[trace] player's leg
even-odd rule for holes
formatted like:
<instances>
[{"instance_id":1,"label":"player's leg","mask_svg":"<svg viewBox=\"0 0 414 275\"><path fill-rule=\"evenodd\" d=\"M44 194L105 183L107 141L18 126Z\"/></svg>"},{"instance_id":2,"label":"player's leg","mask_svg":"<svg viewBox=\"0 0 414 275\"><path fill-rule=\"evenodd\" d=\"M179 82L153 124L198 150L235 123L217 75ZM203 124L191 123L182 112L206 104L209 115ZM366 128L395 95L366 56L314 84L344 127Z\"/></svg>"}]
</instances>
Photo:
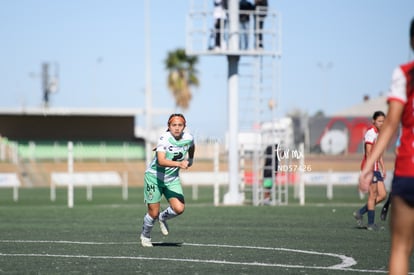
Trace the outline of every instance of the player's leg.
<instances>
[{"instance_id":1,"label":"player's leg","mask_svg":"<svg viewBox=\"0 0 414 275\"><path fill-rule=\"evenodd\" d=\"M383 180L379 181L378 181L376 185L377 185L377 194L375 203L377 204L383 201L386 197L387 193L385 185L383 181Z\"/></svg>"},{"instance_id":2,"label":"player's leg","mask_svg":"<svg viewBox=\"0 0 414 275\"><path fill-rule=\"evenodd\" d=\"M369 195L368 199L367 206L368 211L367 212L368 220L367 229L371 230L375 230L376 229L375 222L375 209L377 193L377 183L371 183L369 187Z\"/></svg>"},{"instance_id":3,"label":"player's leg","mask_svg":"<svg viewBox=\"0 0 414 275\"><path fill-rule=\"evenodd\" d=\"M353 217L354 217L356 221L358 226L361 227L363 226L363 215L368 212L368 203L367 203L360 208L360 209L353 212ZM372 185L372 184L373 183L369 184Z\"/></svg>"},{"instance_id":4,"label":"player's leg","mask_svg":"<svg viewBox=\"0 0 414 275\"><path fill-rule=\"evenodd\" d=\"M264 194L263 199L263 204L266 205L270 204L271 196L271 190L273 183L272 178L264 178L263 183L263 190Z\"/></svg>"},{"instance_id":5,"label":"player's leg","mask_svg":"<svg viewBox=\"0 0 414 275\"><path fill-rule=\"evenodd\" d=\"M387 199L382 208L380 218L381 216L381 220L385 221L387 217L387 215L389 208L392 196L391 192L390 192Z\"/></svg>"},{"instance_id":6,"label":"player's leg","mask_svg":"<svg viewBox=\"0 0 414 275\"><path fill-rule=\"evenodd\" d=\"M157 181L155 177L149 174L145 174L144 179L144 198L147 205L147 212L144 217L143 222L142 229L140 237L142 246L147 247L152 247L151 238L151 232L154 224L158 217L159 211L160 211L160 207L161 193L157 184Z\"/></svg>"},{"instance_id":7,"label":"player's leg","mask_svg":"<svg viewBox=\"0 0 414 275\"><path fill-rule=\"evenodd\" d=\"M151 236L151 232L158 215L160 208L160 203L156 203L152 204L153 203L149 204L148 205L148 211L144 217L143 222L142 229L140 237L142 246L145 247L152 247Z\"/></svg>"},{"instance_id":8,"label":"player's leg","mask_svg":"<svg viewBox=\"0 0 414 275\"><path fill-rule=\"evenodd\" d=\"M171 219L176 217L184 212L185 206L183 202L182 202L177 198L170 198L169 201L169 206L159 214L159 218L160 228L163 235L168 235L169 233L169 228L167 222L167 220Z\"/></svg>"},{"instance_id":9,"label":"player's leg","mask_svg":"<svg viewBox=\"0 0 414 275\"><path fill-rule=\"evenodd\" d=\"M164 193L165 196L169 202L169 206L159 214L160 229L163 235L168 235L169 231L168 225L166 221L170 219L174 218L183 213L185 209L185 202L182 187L178 179L173 183L169 184Z\"/></svg>"},{"instance_id":10,"label":"player's leg","mask_svg":"<svg viewBox=\"0 0 414 275\"><path fill-rule=\"evenodd\" d=\"M392 234L391 243L391 252L389 266L389 274L408 274L409 268L409 260L412 253L414 242L414 207L410 206L402 199L398 196L393 196L392 201L393 206L391 210L391 230Z\"/></svg>"},{"instance_id":11,"label":"player's leg","mask_svg":"<svg viewBox=\"0 0 414 275\"><path fill-rule=\"evenodd\" d=\"M363 216L368 210L368 204L365 204L358 210L354 212L353 211L353 215L359 227L362 227L363 225Z\"/></svg>"}]
</instances>

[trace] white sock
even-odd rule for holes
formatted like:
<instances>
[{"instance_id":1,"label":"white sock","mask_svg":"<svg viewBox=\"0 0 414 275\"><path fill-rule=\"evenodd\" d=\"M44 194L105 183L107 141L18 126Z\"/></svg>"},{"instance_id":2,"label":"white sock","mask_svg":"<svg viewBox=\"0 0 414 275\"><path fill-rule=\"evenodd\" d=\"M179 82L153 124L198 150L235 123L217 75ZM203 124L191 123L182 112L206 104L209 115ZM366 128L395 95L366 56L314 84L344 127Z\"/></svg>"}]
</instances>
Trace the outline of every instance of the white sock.
<instances>
[{"instance_id":1,"label":"white sock","mask_svg":"<svg viewBox=\"0 0 414 275\"><path fill-rule=\"evenodd\" d=\"M159 214L159 219L164 221L172 218L176 217L177 215L171 207L170 205L168 208L163 211Z\"/></svg>"},{"instance_id":2,"label":"white sock","mask_svg":"<svg viewBox=\"0 0 414 275\"><path fill-rule=\"evenodd\" d=\"M142 229L142 235L147 238L150 238L150 234L154 224L155 223L155 219L154 219L147 213L144 217Z\"/></svg>"}]
</instances>

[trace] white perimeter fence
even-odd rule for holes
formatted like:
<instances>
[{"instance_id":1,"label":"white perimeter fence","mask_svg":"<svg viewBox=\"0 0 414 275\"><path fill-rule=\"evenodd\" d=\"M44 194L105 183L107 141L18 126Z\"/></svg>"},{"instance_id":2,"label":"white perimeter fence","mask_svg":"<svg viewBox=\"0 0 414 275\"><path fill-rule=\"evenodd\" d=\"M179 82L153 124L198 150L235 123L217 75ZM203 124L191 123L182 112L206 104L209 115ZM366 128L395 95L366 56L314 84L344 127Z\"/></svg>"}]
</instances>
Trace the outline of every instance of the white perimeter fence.
<instances>
[{"instance_id":1,"label":"white perimeter fence","mask_svg":"<svg viewBox=\"0 0 414 275\"><path fill-rule=\"evenodd\" d=\"M128 182L127 173L124 173L123 178L117 172L113 171L105 171L101 172L77 172L79 173L51 172L50 198L52 202L56 200L56 187L67 187L68 191L68 207L71 208L74 206L74 196L73 187L86 187L86 194L87 200L92 200L93 192L93 187L104 186L120 186L122 189L122 198L127 201L128 197Z\"/></svg>"},{"instance_id":2,"label":"white perimeter fence","mask_svg":"<svg viewBox=\"0 0 414 275\"><path fill-rule=\"evenodd\" d=\"M333 191L333 186L357 186L359 181L359 177L360 173L358 172L337 172L329 171L327 172L304 172L299 176L304 178L303 179L305 187L308 186L322 186L326 185L326 197L329 199L333 199L334 196ZM392 177L388 176L390 177L386 177L384 182L387 190L390 190L391 186ZM387 175L392 175L393 171L387 171ZM361 198L364 196L360 193Z\"/></svg>"},{"instance_id":3,"label":"white perimeter fence","mask_svg":"<svg viewBox=\"0 0 414 275\"><path fill-rule=\"evenodd\" d=\"M18 190L21 185L20 181L17 174L15 173L0 173L0 188L13 188L13 199L14 201L18 201Z\"/></svg>"},{"instance_id":4,"label":"white perimeter fence","mask_svg":"<svg viewBox=\"0 0 414 275\"><path fill-rule=\"evenodd\" d=\"M73 145L70 141L68 144L68 172L51 172L50 198L53 202L56 198L56 187L67 187L68 205L70 208L74 206L74 187L85 187L87 199L92 200L92 191L93 187L104 186L120 186L122 191L122 197L125 201L128 197L128 176L125 172L123 175L113 171L93 172L73 172ZM305 205L306 186L326 186L326 197L332 200L334 196L333 189L334 186L355 186L358 184L359 172L337 172L333 171L321 172L303 171L287 173L279 172L274 184L281 184L281 181L289 181L288 185L294 185L295 193L295 197L298 198L301 205ZM215 142L209 150L213 163L213 170L204 172L181 171L180 175L183 186L192 186L192 195L194 200L198 199L198 186L214 186L214 205L220 205L220 186L229 186L229 175L227 171L219 171L220 151L219 144ZM22 186L17 173L0 173L0 188L13 188L13 200L18 201L18 189ZM390 190L392 176L385 179L385 184L388 190ZM392 175L392 171L387 171L388 175ZM241 179L245 176L241 174Z\"/></svg>"}]
</instances>

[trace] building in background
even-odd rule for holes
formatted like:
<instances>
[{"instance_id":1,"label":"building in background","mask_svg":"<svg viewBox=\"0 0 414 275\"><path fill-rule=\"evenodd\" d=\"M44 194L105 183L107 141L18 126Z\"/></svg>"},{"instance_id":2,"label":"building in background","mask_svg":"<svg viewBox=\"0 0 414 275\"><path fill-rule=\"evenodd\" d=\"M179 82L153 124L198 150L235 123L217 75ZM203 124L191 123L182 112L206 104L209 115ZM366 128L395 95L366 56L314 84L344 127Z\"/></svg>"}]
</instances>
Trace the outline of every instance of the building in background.
<instances>
[{"instance_id":1,"label":"building in background","mask_svg":"<svg viewBox=\"0 0 414 275\"><path fill-rule=\"evenodd\" d=\"M380 96L371 100L368 96L365 96L362 103L350 107L340 111L329 117L319 116L309 117L308 122L307 136L310 153L319 153L331 155L359 153L363 152L363 137L366 131L372 124L372 114L376 111L380 110L386 113L387 109L386 96ZM393 151L393 142L388 149L388 151Z\"/></svg>"}]
</instances>

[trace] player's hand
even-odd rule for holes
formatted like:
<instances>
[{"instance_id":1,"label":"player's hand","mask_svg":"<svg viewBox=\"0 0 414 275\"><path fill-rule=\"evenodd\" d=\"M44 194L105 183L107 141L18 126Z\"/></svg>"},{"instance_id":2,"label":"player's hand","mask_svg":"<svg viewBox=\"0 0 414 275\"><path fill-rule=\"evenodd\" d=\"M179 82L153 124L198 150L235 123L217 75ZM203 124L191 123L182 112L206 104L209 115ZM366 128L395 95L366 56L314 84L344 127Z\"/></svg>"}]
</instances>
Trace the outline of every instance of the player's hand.
<instances>
[{"instance_id":1,"label":"player's hand","mask_svg":"<svg viewBox=\"0 0 414 275\"><path fill-rule=\"evenodd\" d=\"M183 169L187 169L189 166L189 162L188 160L184 160L179 162L179 167Z\"/></svg>"},{"instance_id":2,"label":"player's hand","mask_svg":"<svg viewBox=\"0 0 414 275\"><path fill-rule=\"evenodd\" d=\"M372 171L365 171L363 170L360 175L359 180L359 190L364 193L367 193L369 189L369 186L372 181L373 173Z\"/></svg>"}]
</instances>

